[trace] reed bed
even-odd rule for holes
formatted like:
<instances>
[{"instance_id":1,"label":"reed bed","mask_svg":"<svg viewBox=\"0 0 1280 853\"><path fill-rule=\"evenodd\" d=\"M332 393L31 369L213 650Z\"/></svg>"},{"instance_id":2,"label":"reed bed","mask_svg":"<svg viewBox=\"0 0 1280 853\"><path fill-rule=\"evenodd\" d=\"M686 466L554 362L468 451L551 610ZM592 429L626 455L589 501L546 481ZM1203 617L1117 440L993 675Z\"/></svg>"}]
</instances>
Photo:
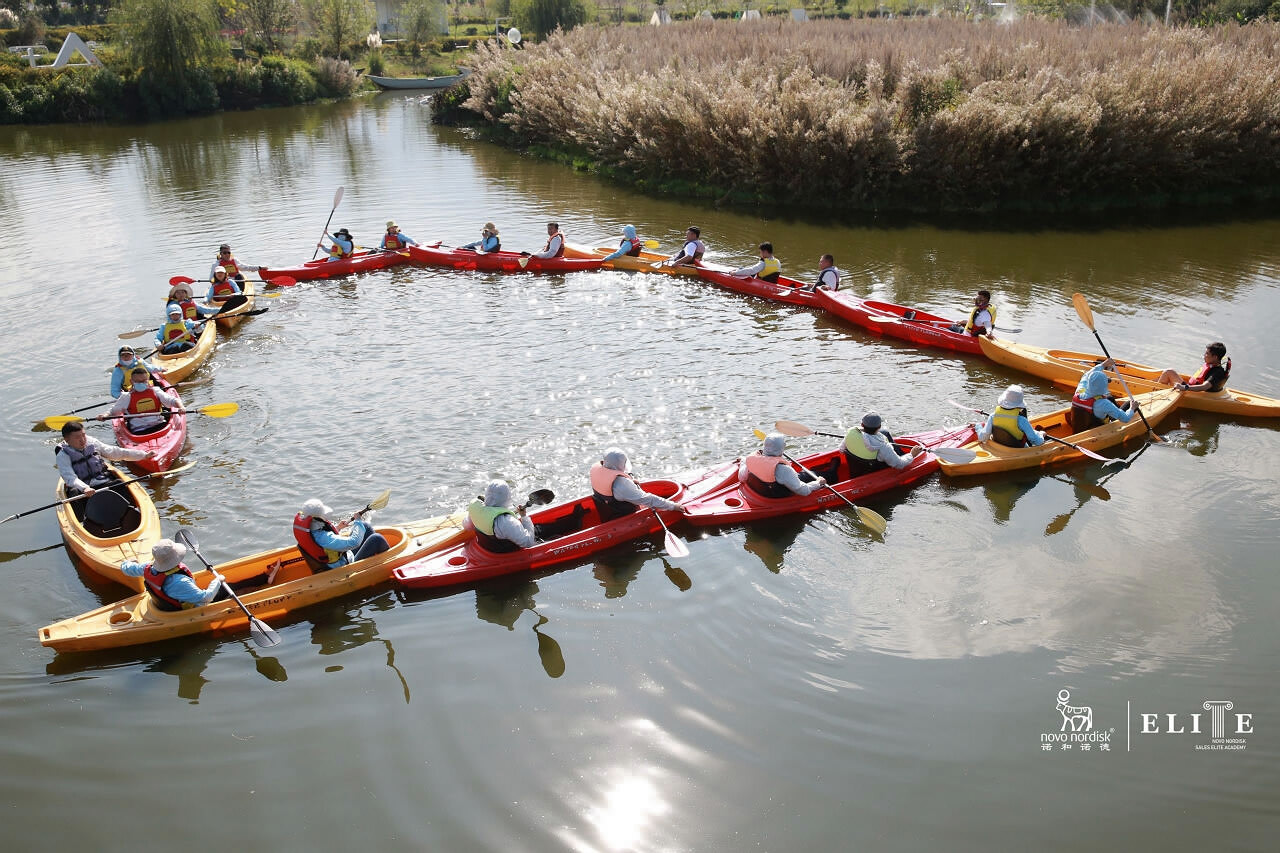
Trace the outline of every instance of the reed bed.
<instances>
[{"instance_id":1,"label":"reed bed","mask_svg":"<svg viewBox=\"0 0 1280 853\"><path fill-rule=\"evenodd\" d=\"M924 210L1066 210L1280 195L1280 24L1266 23L1208 29L1171 29L1137 23L1079 27L1034 18L1003 24L934 18L908 21L698 22L666 27L577 28L520 51L480 44L461 110L493 126L518 145L549 147L611 173L707 195L845 209Z\"/></svg>"}]
</instances>

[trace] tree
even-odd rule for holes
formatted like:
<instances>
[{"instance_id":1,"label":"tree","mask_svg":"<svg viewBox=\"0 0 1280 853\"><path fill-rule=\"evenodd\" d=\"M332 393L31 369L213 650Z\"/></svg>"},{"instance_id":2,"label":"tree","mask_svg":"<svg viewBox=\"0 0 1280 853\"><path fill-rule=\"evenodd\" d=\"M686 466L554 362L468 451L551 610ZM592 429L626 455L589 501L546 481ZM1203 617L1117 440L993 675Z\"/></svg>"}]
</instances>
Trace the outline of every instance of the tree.
<instances>
[{"instance_id":1,"label":"tree","mask_svg":"<svg viewBox=\"0 0 1280 853\"><path fill-rule=\"evenodd\" d=\"M399 22L401 30L410 40L412 53L415 57L420 55L423 44L431 41L434 36L440 33L444 17L443 0L408 0L400 8Z\"/></svg>"},{"instance_id":2,"label":"tree","mask_svg":"<svg viewBox=\"0 0 1280 853\"><path fill-rule=\"evenodd\" d=\"M581 0L515 0L512 11L519 25L524 29L531 31L539 38L544 38L558 27L568 30L585 22L586 18L586 10Z\"/></svg>"},{"instance_id":3,"label":"tree","mask_svg":"<svg viewBox=\"0 0 1280 853\"><path fill-rule=\"evenodd\" d=\"M132 61L145 71L159 78L162 83L184 85L195 68L208 65L228 52L220 37L214 0L123 0L109 15L109 19L116 27Z\"/></svg>"},{"instance_id":4,"label":"tree","mask_svg":"<svg viewBox=\"0 0 1280 853\"><path fill-rule=\"evenodd\" d=\"M247 34L255 34L268 49L273 51L278 48L278 37L280 33L287 30L295 24L299 15L299 9L295 0L239 0L236 16L237 21Z\"/></svg>"},{"instance_id":5,"label":"tree","mask_svg":"<svg viewBox=\"0 0 1280 853\"><path fill-rule=\"evenodd\" d=\"M307 17L320 35L325 53L340 58L345 50L345 46L369 30L373 17L372 7L368 0L311 0L306 5Z\"/></svg>"}]
</instances>

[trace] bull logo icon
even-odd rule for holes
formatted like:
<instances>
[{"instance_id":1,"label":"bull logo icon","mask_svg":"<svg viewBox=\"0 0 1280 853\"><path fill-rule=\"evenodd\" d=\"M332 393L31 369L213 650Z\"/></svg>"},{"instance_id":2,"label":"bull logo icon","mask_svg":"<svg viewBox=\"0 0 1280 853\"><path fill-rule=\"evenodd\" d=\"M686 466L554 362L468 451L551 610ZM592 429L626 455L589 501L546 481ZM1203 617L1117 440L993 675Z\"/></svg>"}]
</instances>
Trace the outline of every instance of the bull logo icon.
<instances>
[{"instance_id":1,"label":"bull logo icon","mask_svg":"<svg viewBox=\"0 0 1280 853\"><path fill-rule=\"evenodd\" d=\"M1058 701L1056 708L1062 716L1063 721L1059 732L1087 732L1092 730L1093 722L1093 712L1091 707L1087 706L1076 707L1069 704L1070 692L1066 689L1061 689L1057 696Z\"/></svg>"}]
</instances>

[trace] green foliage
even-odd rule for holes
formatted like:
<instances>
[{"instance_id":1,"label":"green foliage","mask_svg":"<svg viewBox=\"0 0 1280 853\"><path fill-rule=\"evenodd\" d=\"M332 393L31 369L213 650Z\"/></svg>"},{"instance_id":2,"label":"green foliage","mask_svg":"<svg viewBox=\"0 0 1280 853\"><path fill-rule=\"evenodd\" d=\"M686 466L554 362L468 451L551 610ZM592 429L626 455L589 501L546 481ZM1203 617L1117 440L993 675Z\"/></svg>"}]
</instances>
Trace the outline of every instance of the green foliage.
<instances>
[{"instance_id":1,"label":"green foliage","mask_svg":"<svg viewBox=\"0 0 1280 853\"><path fill-rule=\"evenodd\" d=\"M43 43L47 29L43 19L32 10L22 17L15 34L18 44L32 45Z\"/></svg>"},{"instance_id":2,"label":"green foliage","mask_svg":"<svg viewBox=\"0 0 1280 853\"><path fill-rule=\"evenodd\" d=\"M512 11L519 27L543 39L558 27L567 31L586 22L586 9L581 0L513 0Z\"/></svg>"},{"instance_id":3,"label":"green foliage","mask_svg":"<svg viewBox=\"0 0 1280 853\"><path fill-rule=\"evenodd\" d=\"M430 44L438 32L445 11L441 0L407 0L400 8L399 19L402 30L410 42L413 57L419 56L423 45Z\"/></svg>"},{"instance_id":4,"label":"green foliage","mask_svg":"<svg viewBox=\"0 0 1280 853\"><path fill-rule=\"evenodd\" d=\"M259 63L243 61L225 65L219 69L217 85L219 98L224 105L241 109L263 106L295 105L315 100L318 95L316 76L311 66L302 61L273 56L266 57Z\"/></svg>"},{"instance_id":5,"label":"green foliage","mask_svg":"<svg viewBox=\"0 0 1280 853\"><path fill-rule=\"evenodd\" d=\"M177 93L178 101L195 103L202 102L213 87L207 73L197 74L199 69L210 65L227 54L227 49L220 37L216 7L212 0L124 0L111 14L112 22L117 28L130 60L150 78L148 88L157 89L169 86L183 91Z\"/></svg>"},{"instance_id":6,"label":"green foliage","mask_svg":"<svg viewBox=\"0 0 1280 853\"><path fill-rule=\"evenodd\" d=\"M348 59L353 55L350 46L354 39L363 37L369 30L374 19L373 8L369 0L304 0L304 10L307 18L320 37L323 55Z\"/></svg>"},{"instance_id":7,"label":"green foliage","mask_svg":"<svg viewBox=\"0 0 1280 853\"><path fill-rule=\"evenodd\" d=\"M316 78L321 96L341 98L350 96L358 86L358 79L356 73L348 61L330 57L320 57L316 62Z\"/></svg>"},{"instance_id":8,"label":"green foliage","mask_svg":"<svg viewBox=\"0 0 1280 853\"><path fill-rule=\"evenodd\" d=\"M300 12L296 0L237 0L234 19L245 31L245 46L249 47L250 42L256 41L270 51L278 50L281 35L295 24L299 18Z\"/></svg>"},{"instance_id":9,"label":"green foliage","mask_svg":"<svg viewBox=\"0 0 1280 853\"><path fill-rule=\"evenodd\" d=\"M385 62L381 48L372 48L368 54L368 73L377 76L384 76L386 71Z\"/></svg>"}]
</instances>

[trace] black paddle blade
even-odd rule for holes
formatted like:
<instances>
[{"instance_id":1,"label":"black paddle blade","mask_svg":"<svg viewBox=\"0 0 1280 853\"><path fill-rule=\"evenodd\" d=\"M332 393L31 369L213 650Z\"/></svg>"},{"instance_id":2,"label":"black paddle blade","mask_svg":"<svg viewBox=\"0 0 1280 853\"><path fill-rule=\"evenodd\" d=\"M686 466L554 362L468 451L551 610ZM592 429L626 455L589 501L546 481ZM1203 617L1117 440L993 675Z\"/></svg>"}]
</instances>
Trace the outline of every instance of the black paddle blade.
<instances>
[{"instance_id":1,"label":"black paddle blade","mask_svg":"<svg viewBox=\"0 0 1280 853\"><path fill-rule=\"evenodd\" d=\"M539 506L549 504L554 500L555 496L553 491L549 489L539 489L531 492L526 501L526 506Z\"/></svg>"}]
</instances>

